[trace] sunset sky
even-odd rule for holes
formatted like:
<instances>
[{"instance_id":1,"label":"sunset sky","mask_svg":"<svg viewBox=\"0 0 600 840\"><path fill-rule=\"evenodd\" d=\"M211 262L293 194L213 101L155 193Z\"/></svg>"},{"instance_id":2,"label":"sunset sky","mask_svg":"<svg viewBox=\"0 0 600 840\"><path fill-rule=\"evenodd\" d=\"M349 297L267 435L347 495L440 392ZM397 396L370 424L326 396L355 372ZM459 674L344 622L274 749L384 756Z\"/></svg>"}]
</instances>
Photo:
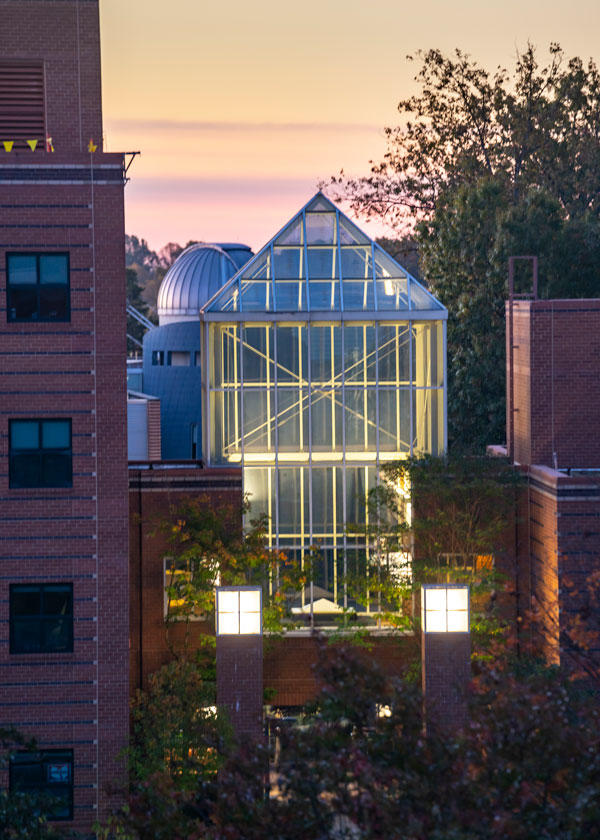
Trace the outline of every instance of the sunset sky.
<instances>
[{"instance_id":1,"label":"sunset sky","mask_svg":"<svg viewBox=\"0 0 600 840\"><path fill-rule=\"evenodd\" d=\"M558 41L568 54L599 59L600 3L596 0L471 0L404 2L400 0L308 0L294 4L271 0L208 2L186 0L101 0L105 147L110 151L142 150L130 172L132 179L126 190L126 231L147 239L154 249L172 240L240 241L258 249L315 192L317 183L342 169L353 174L367 173L370 159L379 160L385 151L382 127L398 123L397 102L417 90L413 79L417 66L406 59L408 53L437 46L447 52L458 46L492 69L501 64L510 67L529 39L546 53L549 42ZM362 225L373 235L384 231L376 225Z\"/></svg>"}]
</instances>

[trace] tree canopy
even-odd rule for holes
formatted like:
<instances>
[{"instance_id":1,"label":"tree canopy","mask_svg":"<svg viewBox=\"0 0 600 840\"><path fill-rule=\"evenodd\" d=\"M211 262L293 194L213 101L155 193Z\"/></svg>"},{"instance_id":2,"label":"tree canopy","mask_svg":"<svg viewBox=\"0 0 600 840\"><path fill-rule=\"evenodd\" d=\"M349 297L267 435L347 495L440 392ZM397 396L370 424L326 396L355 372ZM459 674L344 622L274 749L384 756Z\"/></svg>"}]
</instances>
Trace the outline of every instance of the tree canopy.
<instances>
[{"instance_id":1,"label":"tree canopy","mask_svg":"<svg viewBox=\"0 0 600 840\"><path fill-rule=\"evenodd\" d=\"M409 217L429 218L455 189L483 178L500 178L510 185L513 204L532 186L543 188L558 199L570 218L600 212L600 74L591 58L586 65L578 56L567 60L559 44L552 43L548 63L541 67L533 44L517 57L512 74L500 66L491 74L458 48L451 57L436 49L418 52L408 59L422 64L415 77L421 92L399 102L398 111L407 118L401 126L385 129L389 147L382 162L373 165L369 175L358 179L341 178L345 196L359 214L384 216L398 229Z\"/></svg>"},{"instance_id":2,"label":"tree canopy","mask_svg":"<svg viewBox=\"0 0 600 840\"><path fill-rule=\"evenodd\" d=\"M126 235L126 266L136 274L136 283L139 287L140 298L149 310L151 319L156 316L157 295L161 283L168 269L183 250L191 245L196 244L196 240L190 240L184 247L178 243L169 242L157 252L151 249L147 241L134 235ZM140 307L134 303L135 308Z\"/></svg>"},{"instance_id":3,"label":"tree canopy","mask_svg":"<svg viewBox=\"0 0 600 840\"><path fill-rule=\"evenodd\" d=\"M436 50L417 53L419 93L398 103L404 122L398 127L385 129L389 146L382 162L373 164L370 174L361 178L334 177L333 186L359 215L382 218L405 235L412 230L419 249L421 270L430 289L448 309L449 435L451 445L482 451L486 444L505 441L505 373L504 310L508 256L534 253L539 257L540 277L539 293L543 297L596 297L600 291L597 268L600 258L600 75L595 63L567 57L557 44L550 45L548 62L542 66L531 43L517 58L512 73L500 67L492 74L458 49L449 57ZM522 276L517 279L523 290L530 280Z\"/></svg>"},{"instance_id":4,"label":"tree canopy","mask_svg":"<svg viewBox=\"0 0 600 840\"><path fill-rule=\"evenodd\" d=\"M131 840L190 840L262 840L266 837L294 840L402 838L406 840L541 840L587 840L599 837L600 765L598 705L579 685L565 681L557 670L533 661L514 660L504 639L491 663L477 665L472 687L470 721L462 732L437 731L430 723L423 733L422 698L414 682L384 676L373 663L350 647L323 644L318 669L322 690L296 723L281 721L277 735L279 746L271 771L271 796L265 796L266 745L248 743L239 751L223 746L218 777L204 763L185 785L166 768L134 781L128 806L115 815L105 835ZM199 745L221 750L212 722L205 734L199 734Z\"/></svg>"}]
</instances>

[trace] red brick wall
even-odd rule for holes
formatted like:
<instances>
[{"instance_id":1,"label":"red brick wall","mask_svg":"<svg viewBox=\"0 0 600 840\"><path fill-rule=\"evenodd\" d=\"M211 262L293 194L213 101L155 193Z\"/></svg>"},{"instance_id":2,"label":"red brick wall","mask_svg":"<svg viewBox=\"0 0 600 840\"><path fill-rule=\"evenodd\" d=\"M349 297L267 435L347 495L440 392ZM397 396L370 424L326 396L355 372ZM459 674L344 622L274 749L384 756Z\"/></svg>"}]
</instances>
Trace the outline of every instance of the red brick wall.
<instances>
[{"instance_id":1,"label":"red brick wall","mask_svg":"<svg viewBox=\"0 0 600 840\"><path fill-rule=\"evenodd\" d=\"M123 779L123 764L116 758L128 740L128 554L125 363L125 290L122 155L101 155L101 114L98 4L92 0L0 0L0 60L43 60L45 77L46 127L57 153L0 150L0 609L0 720L36 738L40 748L61 748L74 750L74 821L68 825L88 833L94 821L106 817L110 803L106 788ZM69 654L9 655L9 585L23 583L73 582L74 598L74 652ZM6 321L6 251L67 251L70 256L71 318L67 323L14 323ZM69 417L73 421L73 488L11 489L8 485L8 420L20 417ZM99 146L92 158L85 150L91 137Z\"/></svg>"},{"instance_id":2,"label":"red brick wall","mask_svg":"<svg viewBox=\"0 0 600 840\"><path fill-rule=\"evenodd\" d=\"M588 580L600 567L599 533L600 489L598 476L585 471L600 469L600 437L597 432L600 408L600 300L514 301L513 306L513 369L507 352L507 421L509 453L515 462L524 466L528 482L520 503L517 543L519 556L517 593L524 641L538 641L549 660L570 665L565 640L578 616L578 610L588 597ZM600 660L600 640L589 640L591 656ZM507 350L510 350L510 304L507 304ZM526 619L533 613L537 619L531 624Z\"/></svg>"},{"instance_id":3,"label":"red brick wall","mask_svg":"<svg viewBox=\"0 0 600 840\"><path fill-rule=\"evenodd\" d=\"M128 666L128 581L125 404L125 302L123 192L120 155L95 155L94 166L109 166L117 180L110 183L44 183L50 171L32 170L37 165L23 154L6 156L0 163L2 233L0 237L0 497L2 501L0 553L0 618L3 627L0 663L3 675L2 701L6 703L3 719L37 738L40 747L57 745L75 750L75 826L88 829L96 816L105 814L108 803L104 788L118 777L121 767L116 758L127 740ZM8 651L8 585L23 582L74 582L74 653L65 655L11 656ZM71 320L67 323L9 323L6 318L6 250L69 251L71 272ZM8 424L11 417L72 417L73 447L73 488L13 490L8 485ZM40 181L18 185L6 181L16 170L18 177L32 175ZM83 166L89 177L89 155L67 159ZM67 166L64 156L55 155L52 160Z\"/></svg>"},{"instance_id":4,"label":"red brick wall","mask_svg":"<svg viewBox=\"0 0 600 840\"><path fill-rule=\"evenodd\" d=\"M318 686L315 668L318 661L320 645L327 644L326 637L301 633L291 633L282 638L264 637L264 687L274 693L269 702L276 706L291 707L300 706L314 698L318 690ZM412 662L419 662L420 654L419 638L411 634L390 636L373 634L369 639L366 647L357 647L360 656L370 662L375 661L386 674L400 676Z\"/></svg>"},{"instance_id":5,"label":"red brick wall","mask_svg":"<svg viewBox=\"0 0 600 840\"><path fill-rule=\"evenodd\" d=\"M164 613L164 556L169 554L168 542L158 529L159 523L169 517L171 507L191 498L201 499L215 508L222 506L241 511L242 499L241 469L204 468L191 465L181 468L170 468L153 465L153 469L140 469L133 467L129 470L130 587L130 678L132 691L146 684L147 677L171 659L165 630ZM192 645L200 634L214 631L203 622L191 622ZM174 645L181 645L185 625L175 623L170 632Z\"/></svg>"},{"instance_id":6,"label":"red brick wall","mask_svg":"<svg viewBox=\"0 0 600 840\"><path fill-rule=\"evenodd\" d=\"M190 498L199 498L216 508L220 506L239 508L242 500L241 473L239 469L203 468L196 466L169 469L164 465L153 465L153 469L139 469L132 466L129 471L130 549L131 691L146 684L147 677L172 659L166 637L164 615L164 556L169 553L168 543L156 526L169 515L170 508ZM282 638L264 636L264 687L273 692L271 703L282 706L299 706L316 696L317 684L314 670L322 638L295 632ZM399 675L411 662L418 661L420 652L418 639L411 635L396 637L374 635L371 640L373 646L363 650L365 658L375 659L385 672ZM202 634L213 634L213 627L203 622L191 622L191 647L195 645ZM184 626L176 624L169 631L175 647L181 644Z\"/></svg>"},{"instance_id":7,"label":"red brick wall","mask_svg":"<svg viewBox=\"0 0 600 840\"><path fill-rule=\"evenodd\" d=\"M57 153L68 153L86 150L90 138L102 149L102 125L98 0L0 0L0 60L44 60L46 108L46 133L51 136Z\"/></svg>"},{"instance_id":8,"label":"red brick wall","mask_svg":"<svg viewBox=\"0 0 600 840\"><path fill-rule=\"evenodd\" d=\"M600 436L596 433L600 412L600 390L598 383L600 360L600 300L556 300L552 301L514 301L514 400L508 399L509 411L512 403L514 420L514 445L509 441L510 454L517 463L536 464L566 468L600 468Z\"/></svg>"},{"instance_id":9,"label":"red brick wall","mask_svg":"<svg viewBox=\"0 0 600 840\"><path fill-rule=\"evenodd\" d=\"M540 647L549 661L562 664L571 669L578 668L582 660L573 650L568 638L577 636L576 625L581 619L580 611L588 602L590 593L588 584L592 574L600 569L600 475L568 475L546 467L533 466L527 472L527 484L521 498L518 525L519 555L519 607L523 628L523 641ZM600 663L600 639L586 638L587 650L583 656L591 662ZM591 611L597 611L598 605L592 600Z\"/></svg>"},{"instance_id":10,"label":"red brick wall","mask_svg":"<svg viewBox=\"0 0 600 840\"><path fill-rule=\"evenodd\" d=\"M226 710L237 736L258 739L263 735L263 711L262 636L226 636L216 637L217 684L217 701L219 708Z\"/></svg>"},{"instance_id":11,"label":"red brick wall","mask_svg":"<svg viewBox=\"0 0 600 840\"><path fill-rule=\"evenodd\" d=\"M467 720L467 692L471 677L471 639L469 633L422 633L423 664L422 669L422 685L425 708L425 716L427 728L432 726L453 730L464 726Z\"/></svg>"}]
</instances>

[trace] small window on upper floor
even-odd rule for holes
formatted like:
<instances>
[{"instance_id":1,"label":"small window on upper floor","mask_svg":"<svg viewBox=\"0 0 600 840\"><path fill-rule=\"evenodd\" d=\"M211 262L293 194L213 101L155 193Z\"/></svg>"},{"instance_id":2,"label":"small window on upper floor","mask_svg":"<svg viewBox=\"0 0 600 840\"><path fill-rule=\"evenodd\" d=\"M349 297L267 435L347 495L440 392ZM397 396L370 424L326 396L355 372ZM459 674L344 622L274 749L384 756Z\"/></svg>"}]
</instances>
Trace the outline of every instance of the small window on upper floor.
<instances>
[{"instance_id":1,"label":"small window on upper floor","mask_svg":"<svg viewBox=\"0 0 600 840\"><path fill-rule=\"evenodd\" d=\"M64 653L73 651L73 584L11 584L10 589L10 654Z\"/></svg>"},{"instance_id":2,"label":"small window on upper floor","mask_svg":"<svg viewBox=\"0 0 600 840\"><path fill-rule=\"evenodd\" d=\"M72 487L72 432L70 419L17 419L9 421L9 484L10 488Z\"/></svg>"},{"instance_id":3,"label":"small window on upper floor","mask_svg":"<svg viewBox=\"0 0 600 840\"><path fill-rule=\"evenodd\" d=\"M200 568L197 561L166 556L164 560L164 616L166 620L175 621L184 620L196 621L207 619L200 604L204 594Z\"/></svg>"},{"instance_id":4,"label":"small window on upper floor","mask_svg":"<svg viewBox=\"0 0 600 840\"><path fill-rule=\"evenodd\" d=\"M152 350L152 366L163 366L165 357L164 351L160 350Z\"/></svg>"},{"instance_id":5,"label":"small window on upper floor","mask_svg":"<svg viewBox=\"0 0 600 840\"><path fill-rule=\"evenodd\" d=\"M191 459L196 460L200 458L200 428L199 424L195 423L190 425L191 435Z\"/></svg>"},{"instance_id":6,"label":"small window on upper floor","mask_svg":"<svg viewBox=\"0 0 600 840\"><path fill-rule=\"evenodd\" d=\"M73 820L73 750L43 750L41 751L21 751L11 754L9 764L9 787L11 792L19 792L40 798L40 805L46 817L51 820Z\"/></svg>"},{"instance_id":7,"label":"small window on upper floor","mask_svg":"<svg viewBox=\"0 0 600 840\"><path fill-rule=\"evenodd\" d=\"M168 356L168 362L170 366L183 366L187 367L190 366L190 359L191 355L189 351L169 351Z\"/></svg>"},{"instance_id":8,"label":"small window on upper floor","mask_svg":"<svg viewBox=\"0 0 600 840\"><path fill-rule=\"evenodd\" d=\"M7 318L9 322L28 321L50 322L55 321L70 321L70 313L69 254L63 253L25 254L9 253L6 258L7 294Z\"/></svg>"}]
</instances>

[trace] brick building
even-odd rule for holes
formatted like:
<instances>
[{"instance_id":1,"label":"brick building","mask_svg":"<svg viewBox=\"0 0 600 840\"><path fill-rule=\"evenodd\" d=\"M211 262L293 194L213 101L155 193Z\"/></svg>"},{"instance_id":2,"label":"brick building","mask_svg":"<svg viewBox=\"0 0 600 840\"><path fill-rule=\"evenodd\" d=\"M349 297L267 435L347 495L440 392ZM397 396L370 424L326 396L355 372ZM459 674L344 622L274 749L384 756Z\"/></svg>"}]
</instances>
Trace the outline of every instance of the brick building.
<instances>
[{"instance_id":1,"label":"brick building","mask_svg":"<svg viewBox=\"0 0 600 840\"><path fill-rule=\"evenodd\" d=\"M164 562L169 556L169 544L160 527L184 501L194 500L234 518L242 503L242 473L239 467L206 468L199 462L150 461L129 463L130 627L130 685L132 697L138 688L146 688L148 677L172 660L174 650L182 650L186 624L176 622L170 626L168 640L165 621L166 599L165 587L169 582L169 569ZM311 633L309 629L297 629L280 636L264 636L263 686L269 691L270 702L279 707L297 709L314 697L318 688L314 668L318 660L320 647L327 644L324 636ZM411 633L401 634L372 630L370 648L364 652L366 658L376 661L386 673L399 674L418 656L419 639ZM190 626L189 649L194 649L202 635L214 635L214 622L193 619Z\"/></svg>"},{"instance_id":2,"label":"brick building","mask_svg":"<svg viewBox=\"0 0 600 840\"><path fill-rule=\"evenodd\" d=\"M577 623L597 613L598 606L589 587L592 575L600 570L600 439L597 432L600 413L600 300L510 300L507 306L507 455L523 470L527 482L516 523L517 582L518 609L522 618L533 610L537 617L537 635L549 659L576 668L591 653L598 663L600 642L587 639L588 653L577 650Z\"/></svg>"},{"instance_id":3,"label":"brick building","mask_svg":"<svg viewBox=\"0 0 600 840\"><path fill-rule=\"evenodd\" d=\"M14 754L4 785L49 791L58 798L52 815L74 829L89 831L95 819L106 816L109 800L106 788L123 774L116 756L126 743L128 724L128 545L125 413L125 298L123 205L124 156L103 153L98 2L94 0L0 0L0 641L0 724L14 726L37 741L38 752Z\"/></svg>"},{"instance_id":4,"label":"brick building","mask_svg":"<svg viewBox=\"0 0 600 840\"><path fill-rule=\"evenodd\" d=\"M240 468L205 469L200 462L158 462L130 463L129 477L130 569L130 677L132 694L136 688L146 686L147 677L172 659L165 628L166 598L165 587L168 581L169 569L165 569L165 557L169 555L168 542L159 527L183 501L192 500L226 511L231 511L241 530L242 478ZM213 622L192 621L191 630L192 646L201 634L214 632ZM185 630L184 625L176 623L170 631L175 649L180 646Z\"/></svg>"}]
</instances>

